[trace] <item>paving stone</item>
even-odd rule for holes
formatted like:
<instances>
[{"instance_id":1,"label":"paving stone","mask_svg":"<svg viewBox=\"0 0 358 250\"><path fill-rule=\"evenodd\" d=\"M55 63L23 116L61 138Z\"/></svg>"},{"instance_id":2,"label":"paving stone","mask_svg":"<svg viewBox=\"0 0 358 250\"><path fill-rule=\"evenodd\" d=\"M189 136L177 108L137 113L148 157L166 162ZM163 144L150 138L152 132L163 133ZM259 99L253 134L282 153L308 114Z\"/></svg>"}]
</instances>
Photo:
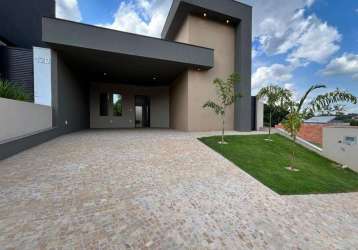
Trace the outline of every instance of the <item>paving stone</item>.
<instances>
[{"instance_id":1,"label":"paving stone","mask_svg":"<svg viewBox=\"0 0 358 250\"><path fill-rule=\"evenodd\" d=\"M169 130L89 130L63 136L33 148L0 162L0 249L278 249L358 249L358 193L319 195L281 196L273 192L227 160L195 139L200 136L211 135L216 133L187 133Z\"/></svg>"}]
</instances>

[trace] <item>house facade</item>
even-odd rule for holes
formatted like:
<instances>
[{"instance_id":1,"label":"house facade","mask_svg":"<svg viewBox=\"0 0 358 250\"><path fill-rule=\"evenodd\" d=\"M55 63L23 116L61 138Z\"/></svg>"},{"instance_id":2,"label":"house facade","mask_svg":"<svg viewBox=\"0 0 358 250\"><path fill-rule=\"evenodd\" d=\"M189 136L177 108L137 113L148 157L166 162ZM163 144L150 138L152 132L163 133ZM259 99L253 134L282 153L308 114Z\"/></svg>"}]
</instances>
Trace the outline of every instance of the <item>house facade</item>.
<instances>
[{"instance_id":1,"label":"house facade","mask_svg":"<svg viewBox=\"0 0 358 250\"><path fill-rule=\"evenodd\" d=\"M215 78L226 78L232 73L236 72L241 76L236 91L242 96L228 110L226 128L230 130L247 131L255 129L255 112L252 108L251 89L251 64L252 8L239 2L231 0L174 0L163 29L161 38L148 37L55 18L55 0L34 0L28 1L14 0L0 4L0 14L8 25L1 29L0 39L8 46L1 46L3 52L20 48L32 51L32 74L25 84L32 86L35 103L52 106L53 129L41 136L41 140L77 130L91 128L170 128L185 131L201 131L220 130L220 122L214 113L201 107L208 100L216 100L216 91L212 83ZM11 80L9 73L12 69L8 66L1 69L2 76ZM21 26L16 14L20 11L26 13L21 16Z\"/></svg>"}]
</instances>

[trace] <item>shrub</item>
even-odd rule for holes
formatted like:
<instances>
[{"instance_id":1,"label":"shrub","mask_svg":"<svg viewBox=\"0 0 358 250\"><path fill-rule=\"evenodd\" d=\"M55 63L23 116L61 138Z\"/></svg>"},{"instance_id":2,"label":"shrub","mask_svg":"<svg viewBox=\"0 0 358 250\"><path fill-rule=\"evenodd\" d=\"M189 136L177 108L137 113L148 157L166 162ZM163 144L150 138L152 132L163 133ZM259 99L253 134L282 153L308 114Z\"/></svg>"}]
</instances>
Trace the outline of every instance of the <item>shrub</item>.
<instances>
[{"instance_id":1,"label":"shrub","mask_svg":"<svg viewBox=\"0 0 358 250\"><path fill-rule=\"evenodd\" d=\"M351 120L350 125L353 126L358 126L358 120Z\"/></svg>"},{"instance_id":2,"label":"shrub","mask_svg":"<svg viewBox=\"0 0 358 250\"><path fill-rule=\"evenodd\" d=\"M0 97L10 99L22 101L29 101L31 100L31 96L20 86L14 84L7 80L4 80L0 79Z\"/></svg>"}]
</instances>

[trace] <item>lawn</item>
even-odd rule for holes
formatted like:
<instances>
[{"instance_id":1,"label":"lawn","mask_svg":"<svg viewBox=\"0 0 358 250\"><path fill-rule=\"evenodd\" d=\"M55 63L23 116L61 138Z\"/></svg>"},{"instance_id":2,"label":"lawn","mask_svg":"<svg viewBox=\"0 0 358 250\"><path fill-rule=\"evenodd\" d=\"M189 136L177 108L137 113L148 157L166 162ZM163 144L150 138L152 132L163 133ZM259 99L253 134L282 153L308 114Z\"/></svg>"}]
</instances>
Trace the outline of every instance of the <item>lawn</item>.
<instances>
[{"instance_id":1,"label":"lawn","mask_svg":"<svg viewBox=\"0 0 358 250\"><path fill-rule=\"evenodd\" d=\"M230 143L226 145L217 144L221 137L212 137L200 138L199 140L231 161L252 176L279 194L289 195L290 194L308 194L349 192L358 191L358 174L349 169L343 169L335 163L307 149L300 145L296 144L280 135L274 134L272 136L273 142L264 141L267 135L226 136L226 141ZM290 164L291 151L293 147L296 155L294 167L300 170L297 172L290 171L285 168Z\"/></svg>"}]
</instances>

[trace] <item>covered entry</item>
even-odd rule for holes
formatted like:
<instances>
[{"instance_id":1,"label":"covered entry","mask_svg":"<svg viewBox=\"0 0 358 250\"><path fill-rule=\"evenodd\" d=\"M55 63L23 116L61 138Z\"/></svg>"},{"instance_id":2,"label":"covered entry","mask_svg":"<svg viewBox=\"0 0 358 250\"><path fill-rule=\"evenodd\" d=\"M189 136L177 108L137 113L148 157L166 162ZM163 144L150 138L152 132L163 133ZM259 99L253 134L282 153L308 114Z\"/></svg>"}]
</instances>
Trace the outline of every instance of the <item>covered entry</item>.
<instances>
[{"instance_id":1,"label":"covered entry","mask_svg":"<svg viewBox=\"0 0 358 250\"><path fill-rule=\"evenodd\" d=\"M59 88L54 88L54 95L59 98L58 109L63 109L63 114L55 120L60 124L65 124L70 127L78 118L79 113L83 116L88 116L88 121L86 127L95 128L130 128L141 127L166 128L170 127L170 86L182 73L190 69L201 70L206 70L213 67L213 50L207 48L128 33L52 18L43 18L43 40L54 50L63 69L57 71ZM87 110L82 109L86 103ZM60 85L68 85L61 89ZM80 103L81 110L76 106ZM76 94L71 90L76 89ZM76 113L71 111L76 109Z\"/></svg>"}]
</instances>

